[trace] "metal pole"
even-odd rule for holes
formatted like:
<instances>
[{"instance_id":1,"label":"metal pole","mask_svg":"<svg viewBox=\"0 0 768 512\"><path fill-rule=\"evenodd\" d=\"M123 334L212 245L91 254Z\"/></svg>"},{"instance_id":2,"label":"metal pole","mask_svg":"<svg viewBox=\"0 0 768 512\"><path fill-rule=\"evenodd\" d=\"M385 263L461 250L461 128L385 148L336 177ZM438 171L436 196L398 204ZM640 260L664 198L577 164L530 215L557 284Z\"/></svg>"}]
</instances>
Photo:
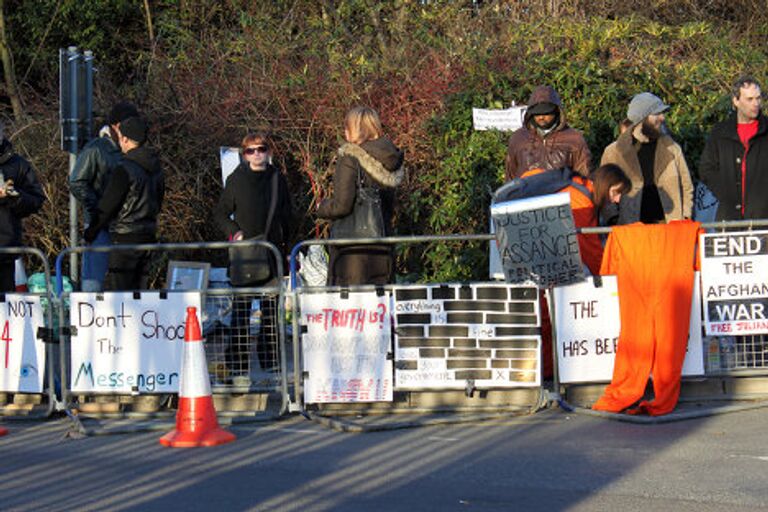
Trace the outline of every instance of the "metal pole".
<instances>
[{"instance_id":1,"label":"metal pole","mask_svg":"<svg viewBox=\"0 0 768 512\"><path fill-rule=\"evenodd\" d=\"M69 159L69 175L71 175L77 156L79 142L78 131L78 116L79 112L78 105L79 75L78 71L79 63L81 57L77 48L73 46L68 49L69 53L70 71L70 117L69 121L71 124L72 144ZM70 240L70 246L74 247L78 245L78 234L77 203L74 197L70 193L69 200L69 206L70 228L69 232ZM75 253L70 253L70 278L73 282L77 282L79 277L78 272L78 255Z\"/></svg>"}]
</instances>

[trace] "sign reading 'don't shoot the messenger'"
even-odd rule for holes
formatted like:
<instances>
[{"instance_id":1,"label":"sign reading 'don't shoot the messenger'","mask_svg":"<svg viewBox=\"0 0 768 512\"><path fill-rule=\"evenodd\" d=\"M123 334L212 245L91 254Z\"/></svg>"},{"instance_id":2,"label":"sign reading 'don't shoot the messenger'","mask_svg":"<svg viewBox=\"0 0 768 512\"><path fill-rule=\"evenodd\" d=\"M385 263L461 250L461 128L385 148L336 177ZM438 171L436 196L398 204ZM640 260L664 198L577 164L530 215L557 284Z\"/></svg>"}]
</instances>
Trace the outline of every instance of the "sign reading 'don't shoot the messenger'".
<instances>
[{"instance_id":1,"label":"sign reading 'don't shoot the messenger'","mask_svg":"<svg viewBox=\"0 0 768 512\"><path fill-rule=\"evenodd\" d=\"M575 227L570 204L570 195L566 192L505 202L492 205L491 212L501 257L501 262L506 282L519 283L530 281L541 287L550 287L570 284L583 281L584 276Z\"/></svg>"},{"instance_id":2,"label":"sign reading 'don't shoot the messenger'","mask_svg":"<svg viewBox=\"0 0 768 512\"><path fill-rule=\"evenodd\" d=\"M743 231L706 234L701 237L700 249L702 256L701 262L702 292L704 307L705 330L708 335L744 335L768 333L768 231Z\"/></svg>"},{"instance_id":3,"label":"sign reading 'don't shoot the messenger'","mask_svg":"<svg viewBox=\"0 0 768 512\"><path fill-rule=\"evenodd\" d=\"M162 298L160 292L142 292L137 299L132 292L86 293L74 293L70 295L70 319L74 330L71 340L71 387L74 392L143 393L174 393L178 391L185 331L186 309L190 306L196 307L199 315L201 310L201 297L199 292L170 292Z\"/></svg>"}]
</instances>

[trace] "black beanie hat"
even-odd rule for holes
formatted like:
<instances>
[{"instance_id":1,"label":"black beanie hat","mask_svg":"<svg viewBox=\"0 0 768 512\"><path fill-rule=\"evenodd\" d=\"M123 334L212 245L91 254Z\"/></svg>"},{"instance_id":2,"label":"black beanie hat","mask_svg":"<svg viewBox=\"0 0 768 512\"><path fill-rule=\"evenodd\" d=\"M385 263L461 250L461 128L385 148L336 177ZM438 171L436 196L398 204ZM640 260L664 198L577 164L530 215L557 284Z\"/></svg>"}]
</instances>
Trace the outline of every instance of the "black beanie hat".
<instances>
[{"instance_id":1,"label":"black beanie hat","mask_svg":"<svg viewBox=\"0 0 768 512\"><path fill-rule=\"evenodd\" d=\"M130 117L121 122L119 130L122 135L142 145L146 141L147 135L147 125L145 121L139 117Z\"/></svg>"},{"instance_id":2,"label":"black beanie hat","mask_svg":"<svg viewBox=\"0 0 768 512\"><path fill-rule=\"evenodd\" d=\"M126 101L122 101L117 103L112 107L107 120L110 125L118 124L131 117L135 117L139 115L137 108L133 103Z\"/></svg>"},{"instance_id":3,"label":"black beanie hat","mask_svg":"<svg viewBox=\"0 0 768 512\"><path fill-rule=\"evenodd\" d=\"M527 110L527 114L532 115L544 115L553 114L557 113L558 109L554 103L548 102L541 102L530 106Z\"/></svg>"}]
</instances>

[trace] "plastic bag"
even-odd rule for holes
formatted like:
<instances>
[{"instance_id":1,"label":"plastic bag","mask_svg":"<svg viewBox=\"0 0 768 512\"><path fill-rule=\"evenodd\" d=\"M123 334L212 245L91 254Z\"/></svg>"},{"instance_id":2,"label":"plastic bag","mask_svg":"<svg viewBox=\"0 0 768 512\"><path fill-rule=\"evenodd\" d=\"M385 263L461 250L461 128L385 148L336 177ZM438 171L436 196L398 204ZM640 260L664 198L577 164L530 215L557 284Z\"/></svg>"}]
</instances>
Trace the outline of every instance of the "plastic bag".
<instances>
[{"instance_id":1,"label":"plastic bag","mask_svg":"<svg viewBox=\"0 0 768 512\"><path fill-rule=\"evenodd\" d=\"M299 274L303 282L307 286L323 286L327 283L328 267L329 263L328 256L323 247L319 245L310 245L306 254L299 253L298 260L300 267Z\"/></svg>"}]
</instances>

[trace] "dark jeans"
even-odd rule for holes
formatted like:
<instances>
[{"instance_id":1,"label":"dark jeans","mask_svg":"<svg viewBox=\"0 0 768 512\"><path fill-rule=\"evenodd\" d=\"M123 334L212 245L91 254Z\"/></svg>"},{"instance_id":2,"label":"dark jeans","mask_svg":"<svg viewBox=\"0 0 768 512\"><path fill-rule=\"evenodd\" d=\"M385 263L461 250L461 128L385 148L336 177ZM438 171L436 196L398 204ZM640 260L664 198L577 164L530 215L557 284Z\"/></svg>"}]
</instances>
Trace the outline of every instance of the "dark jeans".
<instances>
[{"instance_id":1,"label":"dark jeans","mask_svg":"<svg viewBox=\"0 0 768 512\"><path fill-rule=\"evenodd\" d=\"M15 280L15 259L4 259L0 259L0 292L5 292L9 293L16 291Z\"/></svg>"},{"instance_id":2,"label":"dark jeans","mask_svg":"<svg viewBox=\"0 0 768 512\"><path fill-rule=\"evenodd\" d=\"M147 251L116 251L109 253L108 271L105 280L105 290L114 291L145 290L148 285L148 276L151 257L151 253Z\"/></svg>"},{"instance_id":3,"label":"dark jeans","mask_svg":"<svg viewBox=\"0 0 768 512\"><path fill-rule=\"evenodd\" d=\"M262 369L270 371L279 368L279 356L277 330L277 296L244 295L235 297L233 307L230 341L225 353L226 362L231 373L247 374L250 369L250 352L252 344L255 340L259 363ZM261 317L259 335L253 341L250 331L251 306L253 299L258 299L260 303Z\"/></svg>"}]
</instances>

